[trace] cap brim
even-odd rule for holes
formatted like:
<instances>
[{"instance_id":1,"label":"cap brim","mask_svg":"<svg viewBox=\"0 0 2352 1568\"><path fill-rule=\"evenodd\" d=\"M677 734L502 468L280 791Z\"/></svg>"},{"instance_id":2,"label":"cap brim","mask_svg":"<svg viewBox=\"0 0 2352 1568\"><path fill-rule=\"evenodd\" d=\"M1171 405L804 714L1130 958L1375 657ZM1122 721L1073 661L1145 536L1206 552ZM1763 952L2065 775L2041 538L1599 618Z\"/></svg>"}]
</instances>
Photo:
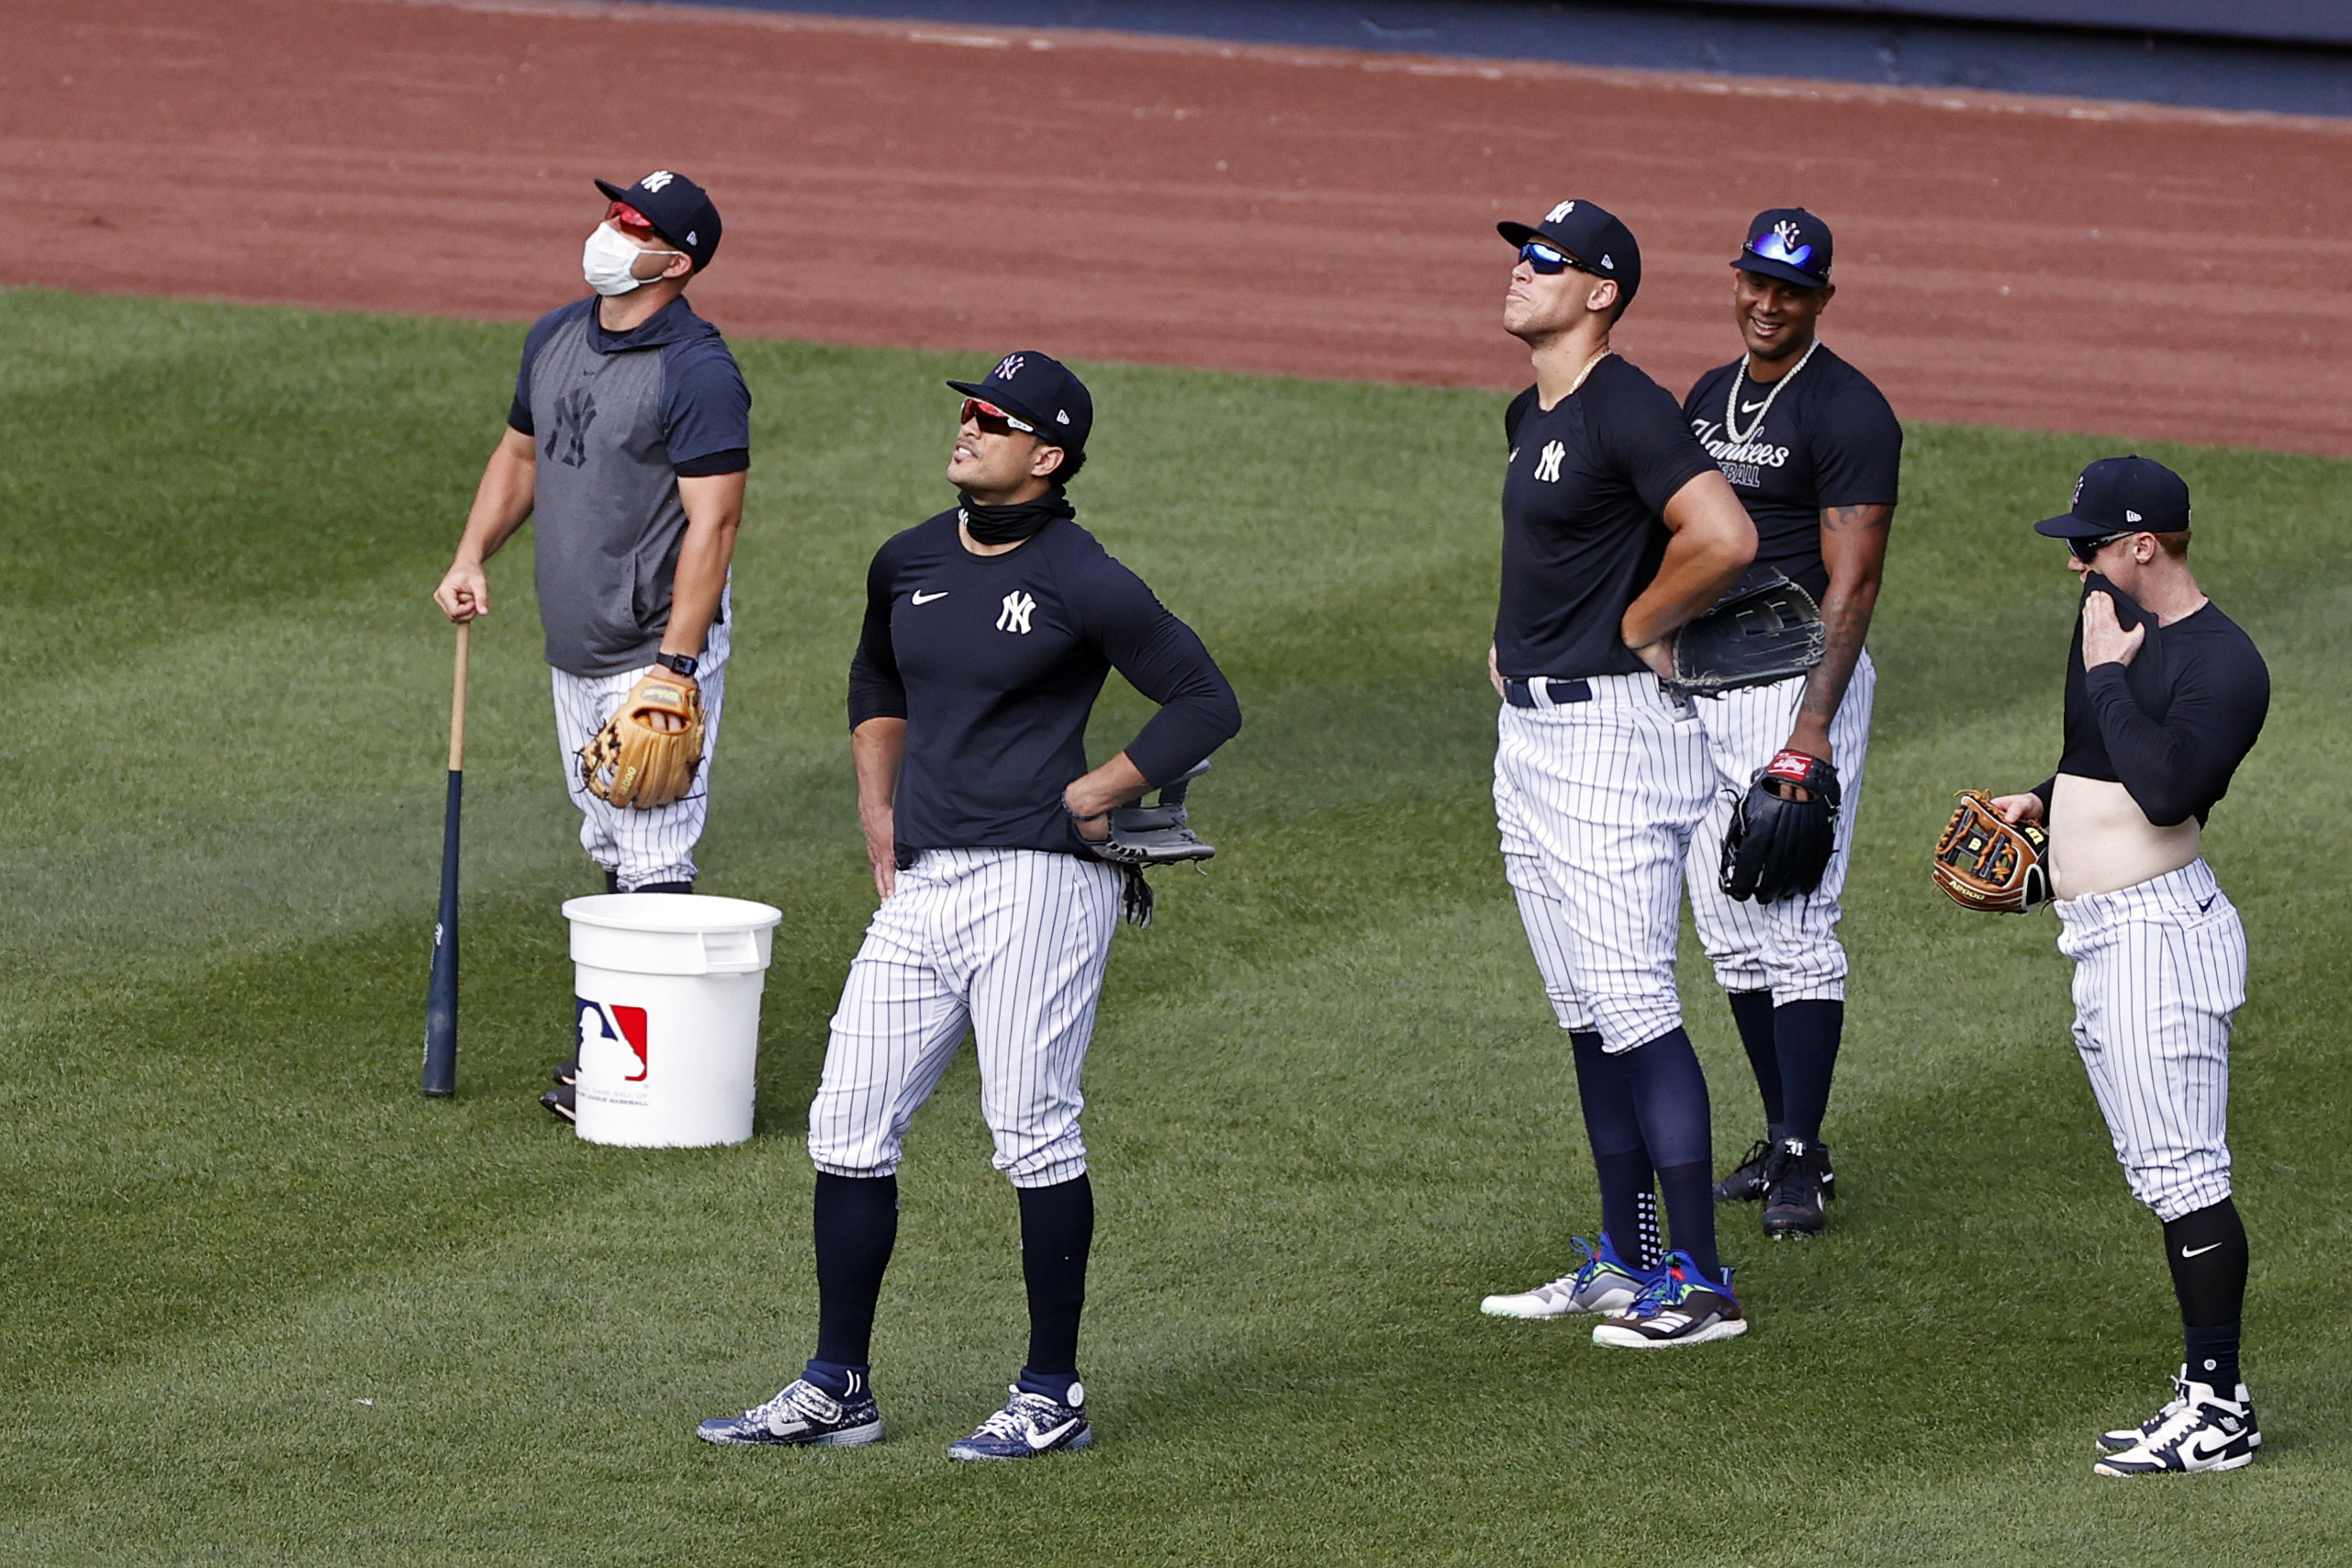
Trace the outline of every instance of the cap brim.
<instances>
[{"instance_id":1,"label":"cap brim","mask_svg":"<svg viewBox=\"0 0 2352 1568\"><path fill-rule=\"evenodd\" d=\"M592 182L610 200L625 203L628 199L628 193L631 187L620 186L598 177Z\"/></svg>"},{"instance_id":2,"label":"cap brim","mask_svg":"<svg viewBox=\"0 0 2352 1568\"><path fill-rule=\"evenodd\" d=\"M1066 437L1056 439L1051 433L1051 421L1040 417L1029 409L1007 398L999 389L985 389L982 384L948 380L946 385L968 397L991 403L1037 427L1036 432L1042 443L1071 450L1076 444Z\"/></svg>"},{"instance_id":3,"label":"cap brim","mask_svg":"<svg viewBox=\"0 0 2352 1568\"><path fill-rule=\"evenodd\" d=\"M2118 531L2109 526L2083 519L2071 514L2039 521L2033 525L2035 532L2048 537L2069 540L2104 537Z\"/></svg>"},{"instance_id":4,"label":"cap brim","mask_svg":"<svg viewBox=\"0 0 2352 1568\"><path fill-rule=\"evenodd\" d=\"M1496 225L1498 233L1514 247L1522 246L1529 241L1540 237L1539 230L1534 227L1522 223L1504 220Z\"/></svg>"},{"instance_id":5,"label":"cap brim","mask_svg":"<svg viewBox=\"0 0 2352 1568\"><path fill-rule=\"evenodd\" d=\"M1829 280L1826 274L1811 274L1787 263L1759 257L1748 252L1743 253L1730 263L1735 269L1815 289L1828 287Z\"/></svg>"}]
</instances>

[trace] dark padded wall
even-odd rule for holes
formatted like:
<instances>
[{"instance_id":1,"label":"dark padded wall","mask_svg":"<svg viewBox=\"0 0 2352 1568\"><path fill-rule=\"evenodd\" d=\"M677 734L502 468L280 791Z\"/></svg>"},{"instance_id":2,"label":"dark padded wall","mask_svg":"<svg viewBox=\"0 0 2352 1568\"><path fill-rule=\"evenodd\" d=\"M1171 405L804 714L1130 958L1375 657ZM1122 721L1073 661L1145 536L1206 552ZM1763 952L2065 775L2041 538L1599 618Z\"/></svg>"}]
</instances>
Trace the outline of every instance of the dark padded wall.
<instances>
[{"instance_id":1,"label":"dark padded wall","mask_svg":"<svg viewBox=\"0 0 2352 1568\"><path fill-rule=\"evenodd\" d=\"M1881 15L2159 31L2254 39L2352 44L2352 5L2342 0L1715 0L1722 4Z\"/></svg>"}]
</instances>

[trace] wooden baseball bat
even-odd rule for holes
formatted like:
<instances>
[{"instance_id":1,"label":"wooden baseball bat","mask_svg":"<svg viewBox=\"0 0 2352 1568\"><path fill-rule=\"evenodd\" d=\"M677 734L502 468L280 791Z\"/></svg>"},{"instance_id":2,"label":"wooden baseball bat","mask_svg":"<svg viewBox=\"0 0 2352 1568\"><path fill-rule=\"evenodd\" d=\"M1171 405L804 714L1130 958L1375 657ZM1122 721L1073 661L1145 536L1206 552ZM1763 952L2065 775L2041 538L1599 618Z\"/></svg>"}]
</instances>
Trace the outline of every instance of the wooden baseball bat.
<instances>
[{"instance_id":1,"label":"wooden baseball bat","mask_svg":"<svg viewBox=\"0 0 2352 1568\"><path fill-rule=\"evenodd\" d=\"M456 628L442 879L429 985L421 1081L422 1092L430 1097L449 1097L455 1094L458 1010L460 833L470 622L460 622Z\"/></svg>"}]
</instances>

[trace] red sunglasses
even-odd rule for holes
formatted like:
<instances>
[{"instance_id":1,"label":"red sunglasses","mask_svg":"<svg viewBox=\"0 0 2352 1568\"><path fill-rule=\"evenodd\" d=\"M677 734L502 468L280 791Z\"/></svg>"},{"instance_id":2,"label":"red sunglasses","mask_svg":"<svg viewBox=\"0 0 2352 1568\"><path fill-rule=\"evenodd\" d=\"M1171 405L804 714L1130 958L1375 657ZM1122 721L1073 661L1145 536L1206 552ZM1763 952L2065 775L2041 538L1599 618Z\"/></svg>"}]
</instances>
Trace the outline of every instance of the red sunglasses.
<instances>
[{"instance_id":1,"label":"red sunglasses","mask_svg":"<svg viewBox=\"0 0 2352 1568\"><path fill-rule=\"evenodd\" d=\"M1012 431L1037 434L1036 427L984 400L968 397L960 407L959 422L976 422L984 432L1000 435Z\"/></svg>"},{"instance_id":2,"label":"red sunglasses","mask_svg":"<svg viewBox=\"0 0 2352 1568\"><path fill-rule=\"evenodd\" d=\"M610 205L605 217L605 221L612 222L626 230L640 231L643 237L658 238L657 232L648 219L633 207L615 200Z\"/></svg>"}]
</instances>

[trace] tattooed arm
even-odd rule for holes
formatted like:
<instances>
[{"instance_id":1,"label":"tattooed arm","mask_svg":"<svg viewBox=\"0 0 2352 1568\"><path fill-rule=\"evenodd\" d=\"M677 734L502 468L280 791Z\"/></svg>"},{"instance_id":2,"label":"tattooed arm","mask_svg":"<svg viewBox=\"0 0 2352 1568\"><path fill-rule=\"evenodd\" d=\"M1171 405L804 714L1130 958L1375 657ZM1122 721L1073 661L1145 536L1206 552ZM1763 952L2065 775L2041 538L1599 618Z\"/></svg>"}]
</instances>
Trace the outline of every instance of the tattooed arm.
<instances>
[{"instance_id":1,"label":"tattooed arm","mask_svg":"<svg viewBox=\"0 0 2352 1568\"><path fill-rule=\"evenodd\" d=\"M1829 577L1827 592L1820 608L1827 631L1827 645L1821 662L1810 672L1788 747L1827 760L1832 760L1828 733L1862 652L1881 584L1886 549L1894 507L1883 503L1825 508L1820 514L1822 552Z\"/></svg>"}]
</instances>

